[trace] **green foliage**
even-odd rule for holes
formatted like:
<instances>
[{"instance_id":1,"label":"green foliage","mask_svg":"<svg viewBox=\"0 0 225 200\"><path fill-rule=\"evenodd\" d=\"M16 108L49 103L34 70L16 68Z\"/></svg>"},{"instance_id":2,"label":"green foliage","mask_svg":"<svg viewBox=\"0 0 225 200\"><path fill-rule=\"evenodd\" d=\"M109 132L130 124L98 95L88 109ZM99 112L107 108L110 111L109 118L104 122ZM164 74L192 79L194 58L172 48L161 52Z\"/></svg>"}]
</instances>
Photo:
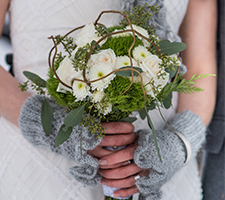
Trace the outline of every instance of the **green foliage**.
<instances>
[{"instance_id":1,"label":"green foliage","mask_svg":"<svg viewBox=\"0 0 225 200\"><path fill-rule=\"evenodd\" d=\"M73 38L71 37L65 37L60 35L56 35L58 36L55 36L55 40L57 45L59 45L61 43L63 46L65 51L69 53L70 55L72 51L76 48L76 44L73 42Z\"/></svg>"},{"instance_id":2,"label":"green foliage","mask_svg":"<svg viewBox=\"0 0 225 200\"><path fill-rule=\"evenodd\" d=\"M110 102L113 106L113 108L117 110L118 112L117 108L123 112L131 112L145 107L146 99L146 97L144 100L144 94L141 85L141 83L133 83L129 90L124 94L122 96L122 94L129 86L131 82L128 78L127 78L116 76L108 87L105 91L106 94Z\"/></svg>"},{"instance_id":3,"label":"green foliage","mask_svg":"<svg viewBox=\"0 0 225 200\"><path fill-rule=\"evenodd\" d=\"M195 73L189 80L187 80L182 78L182 74L180 75L179 75L175 81L170 83L165 86L157 96L157 98L163 105L163 101L169 97L170 93L174 92L178 92L188 94L193 94L193 93L202 91L204 90L196 86L196 84L194 81L199 79L204 78L211 76L216 76L212 74L204 74L206 75L201 74L198 76L197 77Z\"/></svg>"},{"instance_id":4,"label":"green foliage","mask_svg":"<svg viewBox=\"0 0 225 200\"><path fill-rule=\"evenodd\" d=\"M56 102L56 103L61 105L66 106L71 103L72 104L75 100L75 98L72 93L68 92L66 94L64 93L60 93L56 91L58 87L59 81L55 76L53 71L50 67L49 69L48 76L49 78L47 80L47 84L46 86L49 94ZM55 64L54 66L56 71L58 69L60 62L65 58L60 54L58 54L55 60ZM76 106L79 107L79 106L80 105Z\"/></svg>"},{"instance_id":5,"label":"green foliage","mask_svg":"<svg viewBox=\"0 0 225 200\"><path fill-rule=\"evenodd\" d=\"M84 109L85 105L83 105L81 106L76 109L71 110L66 117L64 121L65 126L65 130L69 128L69 127L73 127L79 124L82 118L84 113Z\"/></svg>"},{"instance_id":6,"label":"green foliage","mask_svg":"<svg viewBox=\"0 0 225 200\"><path fill-rule=\"evenodd\" d=\"M98 24L95 26L96 32L97 30L97 35L100 37L105 35L109 33L109 31L106 27L106 26L102 24Z\"/></svg>"},{"instance_id":7,"label":"green foliage","mask_svg":"<svg viewBox=\"0 0 225 200\"><path fill-rule=\"evenodd\" d=\"M23 71L23 74L30 80L35 84L38 86L42 87L46 87L46 81L44 80L39 76L31 72L27 71Z\"/></svg>"},{"instance_id":8,"label":"green foliage","mask_svg":"<svg viewBox=\"0 0 225 200\"><path fill-rule=\"evenodd\" d=\"M135 6L132 11L133 12L127 11L123 13L127 15L127 16L131 22L133 24L141 27L147 30L149 34L154 34L155 32L155 28L156 27L148 25L150 24L149 21L150 21L152 16L153 16L158 12L159 8L157 5L155 5L149 6L147 3L143 6L145 7L139 6ZM125 26L129 25L127 19L125 18L123 18L120 23L120 25Z\"/></svg>"},{"instance_id":9,"label":"green foliage","mask_svg":"<svg viewBox=\"0 0 225 200\"><path fill-rule=\"evenodd\" d=\"M132 73L131 66L124 66L126 67L122 67L119 69L123 69L130 68L128 70L124 71L119 71L115 73L119 76L128 77L132 77ZM144 72L140 69L142 68L134 67L132 68L134 69L141 73ZM133 71L133 76L138 76L139 74L135 71Z\"/></svg>"},{"instance_id":10,"label":"green foliage","mask_svg":"<svg viewBox=\"0 0 225 200\"><path fill-rule=\"evenodd\" d=\"M171 42L168 40L163 40L159 42L158 45L159 48L161 53L168 55L170 55L178 53L184 50L187 46L185 43L179 42Z\"/></svg>"},{"instance_id":11,"label":"green foliage","mask_svg":"<svg viewBox=\"0 0 225 200\"><path fill-rule=\"evenodd\" d=\"M55 139L55 146L57 147L64 142L69 138L72 132L73 128L71 127L70 127L67 129L65 129L65 124L63 124L60 128L60 129Z\"/></svg>"},{"instance_id":12,"label":"green foliage","mask_svg":"<svg viewBox=\"0 0 225 200\"><path fill-rule=\"evenodd\" d=\"M96 137L102 137L104 136L104 132L105 128L102 128L101 123L101 118L97 118L95 115L88 113L87 115L83 116L82 121L81 119L80 125L84 125L83 126L88 128L88 131L92 132L91 133L96 135Z\"/></svg>"},{"instance_id":13,"label":"green foliage","mask_svg":"<svg viewBox=\"0 0 225 200\"><path fill-rule=\"evenodd\" d=\"M110 48L115 52L116 56L122 56L127 55L128 57L128 51L131 46L133 42L133 36L131 35L127 35L129 36L123 36L109 37L106 42L102 45L102 49L108 49ZM136 41L134 46L131 51L136 47L140 45L143 45L143 42L139 39L136 36Z\"/></svg>"},{"instance_id":14,"label":"green foliage","mask_svg":"<svg viewBox=\"0 0 225 200\"><path fill-rule=\"evenodd\" d=\"M42 126L44 130L44 132L48 135L50 135L52 126L53 112L53 110L51 106L47 101L45 98L42 105L41 116L41 118Z\"/></svg>"},{"instance_id":15,"label":"green foliage","mask_svg":"<svg viewBox=\"0 0 225 200\"><path fill-rule=\"evenodd\" d=\"M112 26L107 28L110 33L116 30L121 30L125 28L125 26L117 25Z\"/></svg>"}]
</instances>

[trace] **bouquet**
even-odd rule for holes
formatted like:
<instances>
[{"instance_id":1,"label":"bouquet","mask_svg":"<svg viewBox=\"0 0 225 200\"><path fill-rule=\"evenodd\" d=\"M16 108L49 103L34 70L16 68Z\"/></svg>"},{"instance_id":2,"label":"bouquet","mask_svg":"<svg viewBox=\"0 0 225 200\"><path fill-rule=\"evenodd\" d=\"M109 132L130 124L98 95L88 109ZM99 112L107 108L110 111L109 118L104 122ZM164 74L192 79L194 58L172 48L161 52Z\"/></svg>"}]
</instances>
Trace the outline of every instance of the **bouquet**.
<instances>
[{"instance_id":1,"label":"bouquet","mask_svg":"<svg viewBox=\"0 0 225 200\"><path fill-rule=\"evenodd\" d=\"M64 36L51 36L54 45L49 54L49 67L48 80L46 81L31 72L25 71L24 74L28 79L26 83L20 86L22 90L26 89L29 81L32 81L32 87L42 94L47 93L59 104L67 107L68 114L55 139L55 146L57 147L69 138L74 126L81 125L88 127L89 131L99 137L104 137L104 130L101 126L101 122L120 121L126 121L132 123L135 119L128 116L134 111L138 111L142 119L147 118L148 124L152 131L159 158L160 154L157 144L154 128L148 111L154 109L166 108L167 109L171 106L172 92L179 92L190 93L202 91L202 89L195 86L194 80L210 75L193 75L190 80L182 79L182 74L178 74L181 63L177 54L186 48L186 44L179 42L171 42L168 40L160 40L156 34L154 26L149 26L148 21L158 11L159 7L144 5L147 7L135 7L132 13L127 12L126 14L118 11L103 11L99 16L94 23L90 23L72 30ZM50 134L52 121L52 108L48 102L44 100L42 108L42 122L43 128L46 134ZM119 25L108 27L98 22L104 13L114 13L124 16ZM80 31L73 38L69 35L78 30ZM62 46L64 50L58 53L58 45ZM110 196L105 199L113 199Z\"/></svg>"}]
</instances>

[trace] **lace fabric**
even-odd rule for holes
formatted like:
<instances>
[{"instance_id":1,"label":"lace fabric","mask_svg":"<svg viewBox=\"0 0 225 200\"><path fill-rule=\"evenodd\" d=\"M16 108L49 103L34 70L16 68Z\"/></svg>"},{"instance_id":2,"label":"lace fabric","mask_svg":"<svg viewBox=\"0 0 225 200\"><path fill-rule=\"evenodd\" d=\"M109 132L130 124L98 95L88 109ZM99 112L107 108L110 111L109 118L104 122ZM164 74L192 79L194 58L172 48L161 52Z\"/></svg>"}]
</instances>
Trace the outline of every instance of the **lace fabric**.
<instances>
[{"instance_id":1,"label":"lace fabric","mask_svg":"<svg viewBox=\"0 0 225 200\"><path fill-rule=\"evenodd\" d=\"M69 174L68 168L78 165L74 162L70 161L63 157L52 153L46 149L43 149L33 146L22 137L19 129L3 118L0 118L0 200L85 200L103 200L102 187L91 188L85 187L73 180ZM31 71L45 78L48 70L48 65L47 61L48 53L52 46L52 42L46 38L51 35L64 34L73 28L90 22L96 19L101 10L111 9L120 10L125 7L125 1L119 0L65 0L61 1L43 0L11 0L10 6L11 24L11 33L14 55L14 66L16 78L20 83L26 80L22 73L25 70ZM171 181L163 186L163 200L197 200L201 199L200 179L199 180L196 162L193 160L190 164L183 168L173 177ZM186 11L188 0L165 0L165 4L167 11L167 20L173 31L177 32ZM103 17L102 22L109 25L117 22L121 17L108 14ZM156 126L160 129L164 123L161 119L158 111L153 111L151 115ZM171 118L175 113L177 97L175 94L173 109L162 111L166 119ZM139 124L146 126L146 122L138 120ZM128 0L126 6L130 6ZM134 199L139 198L135 194ZM136 1L130 0L131 3Z\"/></svg>"}]
</instances>

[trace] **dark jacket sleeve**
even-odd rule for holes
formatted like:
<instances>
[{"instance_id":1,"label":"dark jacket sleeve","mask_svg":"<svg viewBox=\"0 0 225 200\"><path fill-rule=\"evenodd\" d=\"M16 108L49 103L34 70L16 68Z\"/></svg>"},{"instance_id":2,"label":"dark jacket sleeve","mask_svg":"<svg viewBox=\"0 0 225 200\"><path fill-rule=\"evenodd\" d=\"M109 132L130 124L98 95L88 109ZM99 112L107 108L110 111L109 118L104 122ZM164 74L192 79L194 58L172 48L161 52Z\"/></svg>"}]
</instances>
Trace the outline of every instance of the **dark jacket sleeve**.
<instances>
[{"instance_id":1,"label":"dark jacket sleeve","mask_svg":"<svg viewBox=\"0 0 225 200\"><path fill-rule=\"evenodd\" d=\"M207 150L212 153L218 153L221 151L223 144L224 146L225 134L225 1L218 1L218 32L217 39L218 37L217 46L217 56L218 60L217 71L217 98L216 105L213 118L209 126L209 131L207 137Z\"/></svg>"}]
</instances>

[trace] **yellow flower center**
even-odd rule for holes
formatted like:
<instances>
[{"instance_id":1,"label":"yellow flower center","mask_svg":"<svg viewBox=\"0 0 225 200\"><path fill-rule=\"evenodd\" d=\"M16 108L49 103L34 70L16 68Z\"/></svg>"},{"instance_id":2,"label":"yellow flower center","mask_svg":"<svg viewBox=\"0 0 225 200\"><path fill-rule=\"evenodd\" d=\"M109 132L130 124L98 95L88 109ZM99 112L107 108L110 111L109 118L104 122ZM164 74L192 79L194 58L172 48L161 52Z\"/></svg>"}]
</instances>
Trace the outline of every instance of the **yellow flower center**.
<instances>
[{"instance_id":1,"label":"yellow flower center","mask_svg":"<svg viewBox=\"0 0 225 200\"><path fill-rule=\"evenodd\" d=\"M80 89L84 86L83 83L79 83L78 85L78 89Z\"/></svg>"},{"instance_id":2,"label":"yellow flower center","mask_svg":"<svg viewBox=\"0 0 225 200\"><path fill-rule=\"evenodd\" d=\"M141 56L145 58L146 57L145 53L141 53Z\"/></svg>"},{"instance_id":3,"label":"yellow flower center","mask_svg":"<svg viewBox=\"0 0 225 200\"><path fill-rule=\"evenodd\" d=\"M105 75L101 72L98 72L97 76L100 78L104 76Z\"/></svg>"},{"instance_id":4,"label":"yellow flower center","mask_svg":"<svg viewBox=\"0 0 225 200\"><path fill-rule=\"evenodd\" d=\"M127 62L122 63L126 66L130 64Z\"/></svg>"}]
</instances>

